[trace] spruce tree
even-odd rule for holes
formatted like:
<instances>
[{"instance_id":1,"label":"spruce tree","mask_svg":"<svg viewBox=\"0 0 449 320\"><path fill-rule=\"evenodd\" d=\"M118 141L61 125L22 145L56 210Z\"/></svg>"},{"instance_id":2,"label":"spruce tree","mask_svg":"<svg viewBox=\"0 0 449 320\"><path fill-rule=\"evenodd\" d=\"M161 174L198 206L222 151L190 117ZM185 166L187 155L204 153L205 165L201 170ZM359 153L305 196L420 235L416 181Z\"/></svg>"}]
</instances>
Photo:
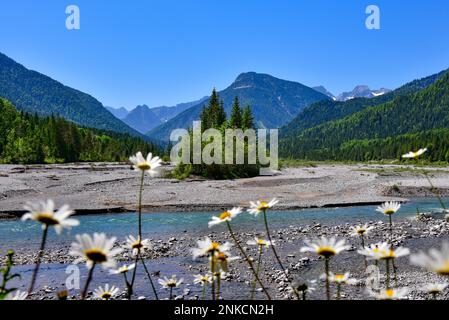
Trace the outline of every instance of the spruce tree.
<instances>
[{"instance_id":1,"label":"spruce tree","mask_svg":"<svg viewBox=\"0 0 449 320\"><path fill-rule=\"evenodd\" d=\"M235 129L237 128L241 128L242 126L242 109L241 111L239 100L237 96L236 96L234 100L230 121L230 127Z\"/></svg>"},{"instance_id":2,"label":"spruce tree","mask_svg":"<svg viewBox=\"0 0 449 320\"><path fill-rule=\"evenodd\" d=\"M242 129L246 130L247 129L253 129L255 128L254 121L254 117L251 109L249 105L244 108L242 118Z\"/></svg>"}]
</instances>

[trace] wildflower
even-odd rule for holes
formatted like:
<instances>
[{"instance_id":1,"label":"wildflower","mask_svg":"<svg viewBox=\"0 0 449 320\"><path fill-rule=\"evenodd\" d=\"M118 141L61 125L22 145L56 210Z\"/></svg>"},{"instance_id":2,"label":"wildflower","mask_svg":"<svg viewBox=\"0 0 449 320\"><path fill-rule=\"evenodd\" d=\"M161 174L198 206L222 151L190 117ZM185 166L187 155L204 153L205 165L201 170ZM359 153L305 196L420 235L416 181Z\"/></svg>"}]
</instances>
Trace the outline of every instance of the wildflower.
<instances>
[{"instance_id":1,"label":"wildflower","mask_svg":"<svg viewBox=\"0 0 449 320\"><path fill-rule=\"evenodd\" d=\"M345 240L341 240L337 241L336 238L332 238L328 239L328 238L323 237L315 241L305 241L307 246L302 247L300 251L303 252L314 252L319 255L325 258L329 258L342 252L342 251L350 249L350 245L346 245Z\"/></svg>"},{"instance_id":2,"label":"wildflower","mask_svg":"<svg viewBox=\"0 0 449 320\"><path fill-rule=\"evenodd\" d=\"M53 201L49 199L47 202L31 203L27 204L24 208L29 212L21 217L21 221L29 220L33 220L41 223L43 230L51 226L54 227L57 234L61 234L63 228L69 228L79 225L79 221L74 219L68 218L76 212L70 210L68 205L65 205L55 212L55 205Z\"/></svg>"},{"instance_id":3,"label":"wildflower","mask_svg":"<svg viewBox=\"0 0 449 320\"><path fill-rule=\"evenodd\" d=\"M336 238L332 238L328 239L324 237L320 239L315 241L305 241L307 246L301 248L301 252L314 252L320 256L324 257L325 267L326 294L328 300L330 300L330 284L329 279L330 269L329 271L330 258L340 253L345 250L347 250L351 247L345 244L345 240L341 240L337 241Z\"/></svg>"},{"instance_id":4,"label":"wildflower","mask_svg":"<svg viewBox=\"0 0 449 320\"><path fill-rule=\"evenodd\" d=\"M198 247L191 250L194 259L201 257L206 256L217 253L218 252L222 252L228 254L230 249L231 249L232 245L231 243L227 242L223 244L222 245L216 242L213 242L210 238L206 237L204 240L200 240L197 242L198 246Z\"/></svg>"},{"instance_id":5,"label":"wildflower","mask_svg":"<svg viewBox=\"0 0 449 320\"><path fill-rule=\"evenodd\" d=\"M109 284L106 284L103 289L101 286L94 290L94 298L105 300L109 300L113 298L118 294L119 290L117 287L113 286L109 287Z\"/></svg>"},{"instance_id":6,"label":"wildflower","mask_svg":"<svg viewBox=\"0 0 449 320\"><path fill-rule=\"evenodd\" d=\"M159 169L161 166L162 160L158 157L152 157L152 153L148 154L146 160L143 156L141 152L139 152L134 156L132 156L128 159L133 163L134 167L134 170L138 171L139 170L143 172L147 172L149 173L151 177L153 177L159 174Z\"/></svg>"},{"instance_id":7,"label":"wildflower","mask_svg":"<svg viewBox=\"0 0 449 320\"><path fill-rule=\"evenodd\" d=\"M217 269L212 271L215 273L222 273L222 272L226 273L230 272L228 267L230 261L231 262L239 259L239 257L235 256L230 256L226 253L224 252L218 251L213 258L218 262L214 265L217 267ZM218 269L219 266L220 269Z\"/></svg>"},{"instance_id":8,"label":"wildflower","mask_svg":"<svg viewBox=\"0 0 449 320\"><path fill-rule=\"evenodd\" d=\"M255 216L258 216L258 214L271 208L276 205L279 201L277 199L273 199L269 202L262 201L250 202L250 207L248 210L249 213Z\"/></svg>"},{"instance_id":9,"label":"wildflower","mask_svg":"<svg viewBox=\"0 0 449 320\"><path fill-rule=\"evenodd\" d=\"M199 274L194 276L194 284L199 284L202 286L207 286L211 284L213 280L211 275L203 275Z\"/></svg>"},{"instance_id":10,"label":"wildflower","mask_svg":"<svg viewBox=\"0 0 449 320\"><path fill-rule=\"evenodd\" d=\"M295 293L301 293L303 298L301 299L306 300L308 292L309 293L313 293L316 289L316 280L305 280L307 281L299 280L294 280L292 283L291 287L289 289L290 292Z\"/></svg>"},{"instance_id":11,"label":"wildflower","mask_svg":"<svg viewBox=\"0 0 449 320\"><path fill-rule=\"evenodd\" d=\"M90 269L97 264L102 265L104 269L114 268L116 264L114 256L122 252L122 248L113 248L116 238L114 237L108 239L105 233L94 233L92 238L89 234L78 235L76 236L77 242L72 243L72 248L69 254L77 258L74 263L79 263L86 260L87 267Z\"/></svg>"},{"instance_id":12,"label":"wildflower","mask_svg":"<svg viewBox=\"0 0 449 320\"><path fill-rule=\"evenodd\" d=\"M182 278L178 280L175 274L174 276L173 274L172 278L169 279L166 277L163 278L158 280L159 283L163 288L171 290L170 291L170 300L172 300L173 296L173 289L178 288L183 282L183 278Z\"/></svg>"},{"instance_id":13,"label":"wildflower","mask_svg":"<svg viewBox=\"0 0 449 320\"><path fill-rule=\"evenodd\" d=\"M386 215L390 216L397 212L401 207L401 204L398 202L387 202L383 204L380 206L375 210Z\"/></svg>"},{"instance_id":14,"label":"wildflower","mask_svg":"<svg viewBox=\"0 0 449 320\"><path fill-rule=\"evenodd\" d=\"M443 276L449 276L449 241L442 244L442 248L440 251L436 249L430 249L428 254L421 252L417 254L411 256L410 260L412 264L422 267Z\"/></svg>"},{"instance_id":15,"label":"wildflower","mask_svg":"<svg viewBox=\"0 0 449 320\"><path fill-rule=\"evenodd\" d=\"M219 217L212 217L212 220L208 223L209 227L210 227L226 222L230 221L237 216L242 212L242 208L238 207L239 208L236 207L228 211L221 213Z\"/></svg>"},{"instance_id":16,"label":"wildflower","mask_svg":"<svg viewBox=\"0 0 449 320\"><path fill-rule=\"evenodd\" d=\"M260 239L256 237L256 238L253 239L255 240L251 240L247 241L247 245L257 246L260 248L267 248L271 246L274 246L274 241L264 240L265 239Z\"/></svg>"},{"instance_id":17,"label":"wildflower","mask_svg":"<svg viewBox=\"0 0 449 320\"><path fill-rule=\"evenodd\" d=\"M139 235L136 239L133 235L129 235L126 240L126 244L125 249L129 249L132 251L132 255L135 256L140 253L146 250L150 250L153 248L149 239L145 239L141 241L140 242L140 237Z\"/></svg>"},{"instance_id":18,"label":"wildflower","mask_svg":"<svg viewBox=\"0 0 449 320\"><path fill-rule=\"evenodd\" d=\"M380 252L380 260L393 260L410 254L410 250L406 248L401 247L395 248L397 249L392 249L390 245L386 244L384 244L380 249L379 254Z\"/></svg>"},{"instance_id":19,"label":"wildflower","mask_svg":"<svg viewBox=\"0 0 449 320\"><path fill-rule=\"evenodd\" d=\"M374 297L379 300L399 300L404 299L407 295L409 291L408 288L399 288L395 289L389 289L383 290L379 293L374 292L370 292L370 294Z\"/></svg>"},{"instance_id":20,"label":"wildflower","mask_svg":"<svg viewBox=\"0 0 449 320\"><path fill-rule=\"evenodd\" d=\"M415 152L411 151L408 153L403 155L402 158L411 159L416 159L420 157L422 155L427 152L428 149L426 148L422 149L419 149L419 150Z\"/></svg>"},{"instance_id":21,"label":"wildflower","mask_svg":"<svg viewBox=\"0 0 449 320\"><path fill-rule=\"evenodd\" d=\"M350 273L348 272L347 272L343 274L335 274L331 272L329 272L329 281L340 285L345 284L349 285L353 285L357 283L357 280L353 278L350 277ZM323 279L325 279L325 274L324 274L320 277Z\"/></svg>"},{"instance_id":22,"label":"wildflower","mask_svg":"<svg viewBox=\"0 0 449 320\"><path fill-rule=\"evenodd\" d=\"M428 284L424 287L424 291L436 298L437 295L442 293L448 286L448 284L446 283L430 283L432 284Z\"/></svg>"},{"instance_id":23,"label":"wildflower","mask_svg":"<svg viewBox=\"0 0 449 320\"><path fill-rule=\"evenodd\" d=\"M383 248L386 246L389 246L388 243L378 243L376 244L372 244L368 246L363 247L362 249L358 250L358 253L365 256L367 259L372 260L380 260L381 256L381 250L387 250Z\"/></svg>"},{"instance_id":24,"label":"wildflower","mask_svg":"<svg viewBox=\"0 0 449 320\"><path fill-rule=\"evenodd\" d=\"M28 297L28 293L23 291L17 290L17 291L7 294L4 300L24 300Z\"/></svg>"},{"instance_id":25,"label":"wildflower","mask_svg":"<svg viewBox=\"0 0 449 320\"><path fill-rule=\"evenodd\" d=\"M118 269L108 271L112 274L116 275L119 274L125 274L134 269L136 265L134 263L130 265L124 265L118 268Z\"/></svg>"},{"instance_id":26,"label":"wildflower","mask_svg":"<svg viewBox=\"0 0 449 320\"><path fill-rule=\"evenodd\" d=\"M366 225L360 226L351 227L351 236L356 237L362 237L362 238L368 235L374 228L373 226L368 226L368 224L364 224Z\"/></svg>"}]
</instances>

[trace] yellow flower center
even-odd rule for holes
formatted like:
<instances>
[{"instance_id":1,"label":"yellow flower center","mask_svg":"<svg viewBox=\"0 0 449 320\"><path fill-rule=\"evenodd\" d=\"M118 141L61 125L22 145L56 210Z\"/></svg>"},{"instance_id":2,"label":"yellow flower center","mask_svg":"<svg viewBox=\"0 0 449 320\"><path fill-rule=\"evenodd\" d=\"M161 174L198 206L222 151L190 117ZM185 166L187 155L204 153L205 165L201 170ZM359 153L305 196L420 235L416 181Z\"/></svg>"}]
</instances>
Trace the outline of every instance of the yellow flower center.
<instances>
[{"instance_id":1,"label":"yellow flower center","mask_svg":"<svg viewBox=\"0 0 449 320\"><path fill-rule=\"evenodd\" d=\"M327 258L332 256L336 255L336 251L331 247L320 247L319 249L318 247L317 254L318 254Z\"/></svg>"},{"instance_id":2,"label":"yellow flower center","mask_svg":"<svg viewBox=\"0 0 449 320\"><path fill-rule=\"evenodd\" d=\"M38 214L36 220L43 224L48 225L46 226L58 225L59 223L59 221L54 218L54 214L46 212L42 212Z\"/></svg>"},{"instance_id":3,"label":"yellow flower center","mask_svg":"<svg viewBox=\"0 0 449 320\"><path fill-rule=\"evenodd\" d=\"M223 262L227 261L227 257L228 259L227 255L221 252L219 252L216 257L217 260L221 262Z\"/></svg>"},{"instance_id":4,"label":"yellow flower center","mask_svg":"<svg viewBox=\"0 0 449 320\"><path fill-rule=\"evenodd\" d=\"M383 212L387 215L391 215L395 213L395 211L391 209L388 209Z\"/></svg>"},{"instance_id":5,"label":"yellow flower center","mask_svg":"<svg viewBox=\"0 0 449 320\"><path fill-rule=\"evenodd\" d=\"M394 296L394 290L390 289L389 289L385 291L385 295L389 298L395 297Z\"/></svg>"},{"instance_id":6,"label":"yellow flower center","mask_svg":"<svg viewBox=\"0 0 449 320\"><path fill-rule=\"evenodd\" d=\"M260 238L257 242L259 246L263 246L267 245L266 241L265 241L261 239Z\"/></svg>"},{"instance_id":7,"label":"yellow flower center","mask_svg":"<svg viewBox=\"0 0 449 320\"><path fill-rule=\"evenodd\" d=\"M219 243L214 242L213 241L211 245L207 251L207 252L212 253L218 251L220 247Z\"/></svg>"},{"instance_id":8,"label":"yellow flower center","mask_svg":"<svg viewBox=\"0 0 449 320\"><path fill-rule=\"evenodd\" d=\"M386 260L394 259L395 257L395 252L393 250L389 250L387 251L382 251L381 254L381 259Z\"/></svg>"},{"instance_id":9,"label":"yellow flower center","mask_svg":"<svg viewBox=\"0 0 449 320\"><path fill-rule=\"evenodd\" d=\"M225 220L229 218L231 218L231 213L228 211L224 212L220 215L219 219L220 217L220 220Z\"/></svg>"},{"instance_id":10,"label":"yellow flower center","mask_svg":"<svg viewBox=\"0 0 449 320\"><path fill-rule=\"evenodd\" d=\"M170 281L166 283L167 287L171 288L175 288L177 285L178 284L174 281Z\"/></svg>"},{"instance_id":11,"label":"yellow flower center","mask_svg":"<svg viewBox=\"0 0 449 320\"><path fill-rule=\"evenodd\" d=\"M84 252L86 257L90 260L96 263L103 263L107 261L107 256L102 250L98 249L89 249Z\"/></svg>"},{"instance_id":12,"label":"yellow flower center","mask_svg":"<svg viewBox=\"0 0 449 320\"><path fill-rule=\"evenodd\" d=\"M340 281L344 280L345 276L346 275L339 274L337 274L334 276L335 280Z\"/></svg>"},{"instance_id":13,"label":"yellow flower center","mask_svg":"<svg viewBox=\"0 0 449 320\"><path fill-rule=\"evenodd\" d=\"M268 209L268 203L264 201L263 201L261 202L260 203L260 204L258 208L258 210L264 210Z\"/></svg>"},{"instance_id":14,"label":"yellow flower center","mask_svg":"<svg viewBox=\"0 0 449 320\"><path fill-rule=\"evenodd\" d=\"M143 244L139 241L132 243L131 247L133 248L131 249L141 249L143 248Z\"/></svg>"},{"instance_id":15,"label":"yellow flower center","mask_svg":"<svg viewBox=\"0 0 449 320\"><path fill-rule=\"evenodd\" d=\"M101 296L101 298L105 300L109 300L112 296L113 295L109 292L104 292Z\"/></svg>"},{"instance_id":16,"label":"yellow flower center","mask_svg":"<svg viewBox=\"0 0 449 320\"><path fill-rule=\"evenodd\" d=\"M357 230L357 233L360 235L364 235L366 231L366 229L362 228L361 228Z\"/></svg>"},{"instance_id":17,"label":"yellow flower center","mask_svg":"<svg viewBox=\"0 0 449 320\"><path fill-rule=\"evenodd\" d=\"M141 170L144 171L147 171L151 169L151 165L149 163L145 162L141 163L136 166Z\"/></svg>"},{"instance_id":18,"label":"yellow flower center","mask_svg":"<svg viewBox=\"0 0 449 320\"><path fill-rule=\"evenodd\" d=\"M443 267L440 268L436 270L437 273L444 276L449 276L449 260L448 260L444 262Z\"/></svg>"}]
</instances>

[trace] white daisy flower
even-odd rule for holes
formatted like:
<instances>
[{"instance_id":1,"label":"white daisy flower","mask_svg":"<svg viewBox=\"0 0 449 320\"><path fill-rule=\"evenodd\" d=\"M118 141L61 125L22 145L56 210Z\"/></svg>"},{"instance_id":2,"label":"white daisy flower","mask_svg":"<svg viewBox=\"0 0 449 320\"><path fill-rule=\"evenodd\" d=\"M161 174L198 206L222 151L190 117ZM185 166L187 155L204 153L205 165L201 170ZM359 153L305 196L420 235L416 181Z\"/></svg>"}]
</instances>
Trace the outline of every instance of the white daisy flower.
<instances>
[{"instance_id":1,"label":"white daisy flower","mask_svg":"<svg viewBox=\"0 0 449 320\"><path fill-rule=\"evenodd\" d=\"M143 156L141 152L139 152L134 156L132 156L128 159L132 162L134 166L134 170L147 172L149 173L151 177L157 176L159 174L159 170L161 166L162 160L158 157L152 157L152 153L148 154L146 160Z\"/></svg>"},{"instance_id":2,"label":"white daisy flower","mask_svg":"<svg viewBox=\"0 0 449 320\"><path fill-rule=\"evenodd\" d=\"M316 290L316 286L317 280L309 280L305 281L299 280L295 280L289 288L289 291L293 293L294 290L296 290L296 292L303 293L311 293L315 291Z\"/></svg>"},{"instance_id":3,"label":"white daisy flower","mask_svg":"<svg viewBox=\"0 0 449 320\"><path fill-rule=\"evenodd\" d=\"M106 284L103 289L101 286L94 290L94 298L104 300L109 300L113 298L119 293L119 289L117 287L113 286L109 287L109 284Z\"/></svg>"},{"instance_id":4,"label":"white daisy flower","mask_svg":"<svg viewBox=\"0 0 449 320\"><path fill-rule=\"evenodd\" d=\"M434 249L430 249L428 254L421 252L417 254L411 256L410 260L412 264L422 267L443 276L449 276L449 242L443 243L441 251Z\"/></svg>"},{"instance_id":5,"label":"white daisy flower","mask_svg":"<svg viewBox=\"0 0 449 320\"><path fill-rule=\"evenodd\" d=\"M376 209L376 211L382 213L386 215L391 215L395 213L401 208L401 204L398 202L386 202Z\"/></svg>"},{"instance_id":6,"label":"white daisy flower","mask_svg":"<svg viewBox=\"0 0 449 320\"><path fill-rule=\"evenodd\" d=\"M192 254L194 259L205 256L210 256L208 255L214 254L218 252L222 252L228 254L232 246L232 244L228 242L227 242L223 244L222 245L216 242L213 242L210 238L206 237L204 240L200 240L197 242L198 246L199 247L191 249Z\"/></svg>"},{"instance_id":7,"label":"white daisy flower","mask_svg":"<svg viewBox=\"0 0 449 320\"><path fill-rule=\"evenodd\" d=\"M355 279L350 277L350 273L348 272L347 272L343 274L334 274L333 272L329 272L329 281L334 283L342 285L342 284L353 285L357 284L359 282ZM325 279L326 277L326 275L324 273L322 276L321 274L321 279Z\"/></svg>"},{"instance_id":8,"label":"white daisy flower","mask_svg":"<svg viewBox=\"0 0 449 320\"><path fill-rule=\"evenodd\" d=\"M170 278L164 277L163 279L159 279L158 281L161 286L166 289L171 289L179 287L183 282L183 278L182 278L178 280L175 274L174 276L173 274L172 278L168 279Z\"/></svg>"},{"instance_id":9,"label":"white daisy flower","mask_svg":"<svg viewBox=\"0 0 449 320\"><path fill-rule=\"evenodd\" d=\"M236 260L240 259L240 257L236 256L229 256L229 254L221 251L217 251L219 252L216 252L213 258L214 259L216 260L215 269L213 272L221 272L228 273L229 271L229 263Z\"/></svg>"},{"instance_id":10,"label":"white daisy flower","mask_svg":"<svg viewBox=\"0 0 449 320\"><path fill-rule=\"evenodd\" d=\"M408 153L403 155L402 158L411 159L416 159L422 155L427 152L428 149L426 148L422 149L421 149L415 152L411 151Z\"/></svg>"},{"instance_id":11,"label":"white daisy flower","mask_svg":"<svg viewBox=\"0 0 449 320\"><path fill-rule=\"evenodd\" d=\"M134 269L135 267L135 263L134 263L130 265L124 265L118 268L118 269L108 271L110 272L110 274L118 275L116 274L125 274L130 271Z\"/></svg>"},{"instance_id":12,"label":"white daisy flower","mask_svg":"<svg viewBox=\"0 0 449 320\"><path fill-rule=\"evenodd\" d=\"M106 269L111 268L115 268L116 264L114 257L118 254L122 252L122 248L113 248L116 238L107 238L106 234L102 233L94 233L92 238L89 234L78 235L76 236L77 242L72 243L71 250L69 254L78 258L73 262L76 264L85 261L88 268L92 268L96 264L102 265L102 267Z\"/></svg>"},{"instance_id":13,"label":"white daisy flower","mask_svg":"<svg viewBox=\"0 0 449 320\"><path fill-rule=\"evenodd\" d=\"M68 218L76 212L70 210L68 205L65 205L55 212L55 204L50 198L47 202L29 203L23 208L29 212L22 216L21 221L29 220L33 220L41 223L43 229L53 226L57 234L61 234L63 228L69 229L72 227L79 225L79 221L75 219Z\"/></svg>"},{"instance_id":14,"label":"white daisy flower","mask_svg":"<svg viewBox=\"0 0 449 320\"><path fill-rule=\"evenodd\" d=\"M397 247L399 248L393 249L391 248L391 244L386 246L382 246L382 247L379 252L380 254L380 260L391 260L406 256L410 254L410 250L406 248L402 247Z\"/></svg>"},{"instance_id":15,"label":"white daisy flower","mask_svg":"<svg viewBox=\"0 0 449 320\"><path fill-rule=\"evenodd\" d=\"M345 240L337 240L333 237L329 239L323 236L322 238L317 240L313 241L306 240L305 243L307 246L302 247L300 251L303 252L313 252L317 254L326 258L329 258L340 253L340 252L350 249L350 246L346 244Z\"/></svg>"},{"instance_id":16,"label":"white daisy flower","mask_svg":"<svg viewBox=\"0 0 449 320\"><path fill-rule=\"evenodd\" d=\"M274 241L271 241L257 238L256 236L254 239L255 240L251 240L247 241L247 244L250 245L255 246L264 247L266 248L270 246L275 246Z\"/></svg>"},{"instance_id":17,"label":"white daisy flower","mask_svg":"<svg viewBox=\"0 0 449 320\"><path fill-rule=\"evenodd\" d=\"M242 208L238 207L236 207L228 211L221 213L219 217L213 216L211 221L208 224L209 228L216 225L226 222L230 221L237 216L242 212Z\"/></svg>"},{"instance_id":18,"label":"white daisy flower","mask_svg":"<svg viewBox=\"0 0 449 320\"><path fill-rule=\"evenodd\" d=\"M428 292L426 293L434 295L441 294L448 286L448 284L446 283L430 283L432 284L427 284L423 289L423 291Z\"/></svg>"},{"instance_id":19,"label":"white daisy flower","mask_svg":"<svg viewBox=\"0 0 449 320\"><path fill-rule=\"evenodd\" d=\"M256 216L260 213L269 209L276 205L279 201L275 198L276 199L272 199L270 202L260 201L254 202L250 202L250 207L247 211L251 214L255 216Z\"/></svg>"},{"instance_id":20,"label":"white daisy flower","mask_svg":"<svg viewBox=\"0 0 449 320\"><path fill-rule=\"evenodd\" d=\"M4 300L24 300L28 297L28 293L23 291L18 290L14 292L12 292L10 293L5 296Z\"/></svg>"},{"instance_id":21,"label":"white daisy flower","mask_svg":"<svg viewBox=\"0 0 449 320\"><path fill-rule=\"evenodd\" d=\"M354 237L358 237L367 236L374 228L374 226L370 226L367 224L363 224L365 225L359 226L351 227L351 231L350 235Z\"/></svg>"},{"instance_id":22,"label":"white daisy flower","mask_svg":"<svg viewBox=\"0 0 449 320\"><path fill-rule=\"evenodd\" d=\"M151 241L149 239L145 239L141 241L140 242L140 237L139 235L136 239L133 235L129 235L126 240L126 246L123 248L132 250L132 255L135 256L140 252L142 253L143 251L152 249Z\"/></svg>"},{"instance_id":23,"label":"white daisy flower","mask_svg":"<svg viewBox=\"0 0 449 320\"><path fill-rule=\"evenodd\" d=\"M199 284L204 287L210 285L212 282L213 281L212 276L208 275L203 275L199 274L194 276L194 284Z\"/></svg>"},{"instance_id":24,"label":"white daisy flower","mask_svg":"<svg viewBox=\"0 0 449 320\"><path fill-rule=\"evenodd\" d=\"M367 259L372 260L380 260L382 255L381 251L389 250L390 246L389 244L384 242L385 243L382 243L372 244L363 248L359 250L358 251L359 254L366 256Z\"/></svg>"},{"instance_id":25,"label":"white daisy flower","mask_svg":"<svg viewBox=\"0 0 449 320\"><path fill-rule=\"evenodd\" d=\"M409 291L408 288L399 288L395 289L390 289L382 290L378 293L371 291L370 290L370 294L374 297L379 300L400 300L406 298L407 295Z\"/></svg>"}]
</instances>

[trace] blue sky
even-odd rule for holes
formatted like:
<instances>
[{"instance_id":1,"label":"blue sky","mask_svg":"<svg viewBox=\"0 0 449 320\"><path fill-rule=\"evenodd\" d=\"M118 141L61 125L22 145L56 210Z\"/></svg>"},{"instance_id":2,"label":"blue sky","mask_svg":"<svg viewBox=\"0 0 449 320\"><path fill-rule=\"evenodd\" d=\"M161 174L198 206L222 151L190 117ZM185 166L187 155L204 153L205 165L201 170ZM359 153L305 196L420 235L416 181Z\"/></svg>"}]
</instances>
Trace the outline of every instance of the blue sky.
<instances>
[{"instance_id":1,"label":"blue sky","mask_svg":"<svg viewBox=\"0 0 449 320\"><path fill-rule=\"evenodd\" d=\"M358 0L349 1L325 0L142 0L125 1L87 0L16 0L0 2L0 51L31 69L44 73L68 85L92 95L106 105L131 108L144 103L150 106L169 105L194 100L208 94L214 86L224 90L241 72L252 71L271 74L280 78L297 81L310 86L323 85L334 93L350 90L357 84L367 84L374 88L384 87L395 88L410 80L432 74L449 67L449 0L424 1ZM79 5L81 13L81 30L69 31L65 28L65 7L71 4ZM371 4L378 5L381 11L381 30L369 30L365 28L365 8Z\"/></svg>"}]
</instances>

